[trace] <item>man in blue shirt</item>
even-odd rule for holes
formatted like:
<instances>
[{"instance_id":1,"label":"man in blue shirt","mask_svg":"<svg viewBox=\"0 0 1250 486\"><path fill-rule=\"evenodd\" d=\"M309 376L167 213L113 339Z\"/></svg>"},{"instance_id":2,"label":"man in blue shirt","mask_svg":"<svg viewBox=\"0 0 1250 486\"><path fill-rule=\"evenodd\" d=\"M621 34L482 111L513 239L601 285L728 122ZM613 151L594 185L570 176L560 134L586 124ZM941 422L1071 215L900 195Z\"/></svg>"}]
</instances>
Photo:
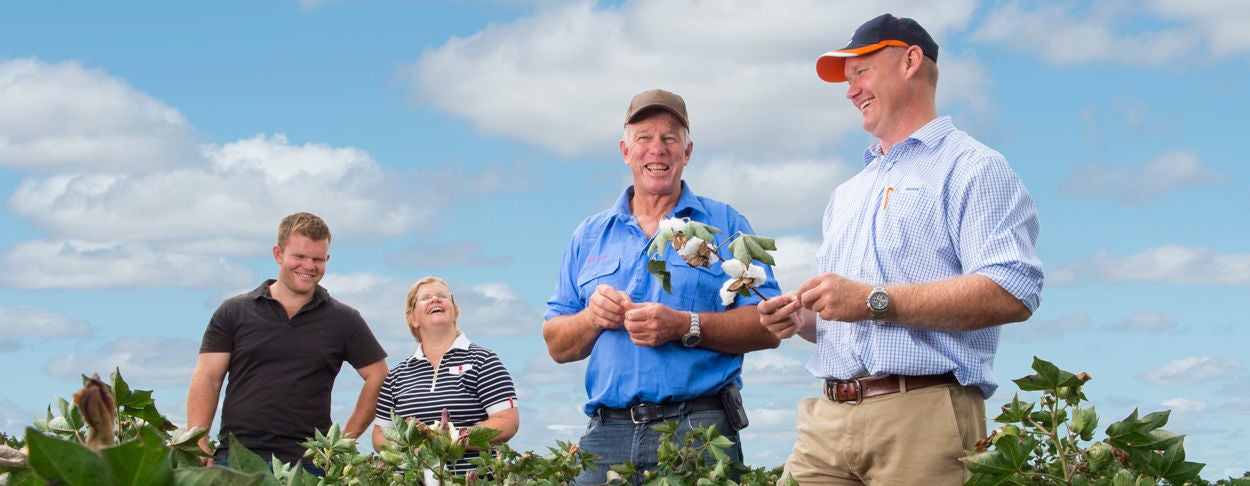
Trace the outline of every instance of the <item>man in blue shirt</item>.
<instances>
[{"instance_id":1,"label":"man in blue shirt","mask_svg":"<svg viewBox=\"0 0 1250 486\"><path fill-rule=\"evenodd\" d=\"M635 96L627 110L620 152L633 174L633 185L626 189L614 206L583 221L575 231L564 256L554 294L549 301L543 331L551 357L560 364L589 358L585 379L588 401L583 409L591 421L579 447L600 456L594 471L583 471L576 484L604 484L608 467L630 461L640 471L656 467L659 434L650 428L664 420L681 420L683 427L678 436L693 427L712 425L736 443L728 453L737 461L743 460L737 432L719 396L723 390L733 395L740 386L743 352L776 347L781 341L760 324L756 296L738 296L730 306L723 305L718 291L728 278L717 263L707 267L690 267L674 250L664 252L673 290L669 294L647 270L649 246L664 219L686 218L719 228L726 237L738 231L754 233L747 219L727 204L695 195L681 177L692 152L685 101L679 96L665 90L649 90ZM780 294L770 268L766 267L767 281L757 289L766 297Z\"/></svg>"},{"instance_id":2,"label":"man in blue shirt","mask_svg":"<svg viewBox=\"0 0 1250 486\"><path fill-rule=\"evenodd\" d=\"M1034 202L1003 156L955 128L948 117L936 116L937 44L915 20L885 14L862 24L846 47L820 56L816 72L825 82L848 82L847 98L862 115L864 129L879 139L864 152L864 169L834 190L822 223L824 241L816 257L820 273L795 291L760 304L761 323L783 339L797 334L818 345L806 369L823 380L824 397L804 399L797 410L798 437L784 469L801 484L962 484L970 475L958 458L986 433L984 401L997 387L992 367L1002 324L1027 320L1040 303L1043 274L1035 249L1039 226Z\"/></svg>"}]
</instances>

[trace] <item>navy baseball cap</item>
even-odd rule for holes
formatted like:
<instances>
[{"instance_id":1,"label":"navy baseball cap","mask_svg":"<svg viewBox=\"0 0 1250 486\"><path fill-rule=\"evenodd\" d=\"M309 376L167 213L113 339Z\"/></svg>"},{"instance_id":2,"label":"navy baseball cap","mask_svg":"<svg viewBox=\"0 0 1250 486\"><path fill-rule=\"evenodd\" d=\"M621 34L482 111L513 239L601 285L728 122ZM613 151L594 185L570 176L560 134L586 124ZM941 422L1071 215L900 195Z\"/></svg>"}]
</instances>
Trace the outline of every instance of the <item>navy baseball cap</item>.
<instances>
[{"instance_id":1,"label":"navy baseball cap","mask_svg":"<svg viewBox=\"0 0 1250 486\"><path fill-rule=\"evenodd\" d=\"M908 47L914 45L919 46L925 56L936 62L938 54L938 45L927 32L914 19L897 17L890 14L884 14L862 24L855 32L850 42L841 49L827 52L818 58L816 68L818 76L824 81L834 83L846 81L844 67L846 58L869 54L888 46Z\"/></svg>"}]
</instances>

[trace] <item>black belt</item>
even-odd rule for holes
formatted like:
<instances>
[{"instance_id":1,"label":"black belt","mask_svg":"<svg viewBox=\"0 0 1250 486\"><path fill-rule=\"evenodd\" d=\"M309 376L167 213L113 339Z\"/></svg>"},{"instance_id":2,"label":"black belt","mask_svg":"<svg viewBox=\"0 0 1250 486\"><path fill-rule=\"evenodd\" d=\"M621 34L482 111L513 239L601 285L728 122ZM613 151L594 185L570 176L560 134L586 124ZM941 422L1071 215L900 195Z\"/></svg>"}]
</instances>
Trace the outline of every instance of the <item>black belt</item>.
<instances>
[{"instance_id":1,"label":"black belt","mask_svg":"<svg viewBox=\"0 0 1250 486\"><path fill-rule=\"evenodd\" d=\"M682 402L674 402L657 404L649 403L638 404L625 409L615 409L602 407L597 410L602 417L609 419L627 419L632 421L636 424L642 424L676 417L682 414L710 410L723 410L723 406L720 398L716 396L709 396L696 398Z\"/></svg>"}]
</instances>

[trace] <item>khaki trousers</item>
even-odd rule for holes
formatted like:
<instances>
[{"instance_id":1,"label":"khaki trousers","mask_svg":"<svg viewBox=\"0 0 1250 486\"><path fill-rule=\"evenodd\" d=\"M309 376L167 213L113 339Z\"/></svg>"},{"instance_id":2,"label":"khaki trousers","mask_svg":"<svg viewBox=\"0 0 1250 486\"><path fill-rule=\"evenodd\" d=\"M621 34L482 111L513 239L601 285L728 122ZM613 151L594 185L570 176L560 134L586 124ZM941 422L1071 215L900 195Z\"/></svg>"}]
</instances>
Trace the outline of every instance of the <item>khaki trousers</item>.
<instances>
[{"instance_id":1,"label":"khaki trousers","mask_svg":"<svg viewBox=\"0 0 1250 486\"><path fill-rule=\"evenodd\" d=\"M784 486L788 474L801 485L956 485L964 483L971 475L959 459L986 435L985 403L978 388L955 385L942 385L869 398L857 405L836 403L824 397L803 399L796 412L797 439L778 485Z\"/></svg>"}]
</instances>

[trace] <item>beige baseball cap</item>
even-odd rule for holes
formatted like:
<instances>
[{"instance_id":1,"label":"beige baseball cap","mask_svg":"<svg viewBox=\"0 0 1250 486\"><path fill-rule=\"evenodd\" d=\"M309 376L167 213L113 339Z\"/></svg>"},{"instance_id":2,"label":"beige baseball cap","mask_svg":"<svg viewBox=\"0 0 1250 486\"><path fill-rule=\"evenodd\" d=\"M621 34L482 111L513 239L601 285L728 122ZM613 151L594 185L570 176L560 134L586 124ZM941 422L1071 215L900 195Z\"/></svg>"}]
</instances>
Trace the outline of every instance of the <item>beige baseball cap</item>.
<instances>
[{"instance_id":1,"label":"beige baseball cap","mask_svg":"<svg viewBox=\"0 0 1250 486\"><path fill-rule=\"evenodd\" d=\"M625 116L625 124L632 123L639 113L652 108L664 109L674 114L684 127L689 128L688 117L684 100L677 94L661 89L652 89L640 93L634 96L630 103Z\"/></svg>"}]
</instances>

